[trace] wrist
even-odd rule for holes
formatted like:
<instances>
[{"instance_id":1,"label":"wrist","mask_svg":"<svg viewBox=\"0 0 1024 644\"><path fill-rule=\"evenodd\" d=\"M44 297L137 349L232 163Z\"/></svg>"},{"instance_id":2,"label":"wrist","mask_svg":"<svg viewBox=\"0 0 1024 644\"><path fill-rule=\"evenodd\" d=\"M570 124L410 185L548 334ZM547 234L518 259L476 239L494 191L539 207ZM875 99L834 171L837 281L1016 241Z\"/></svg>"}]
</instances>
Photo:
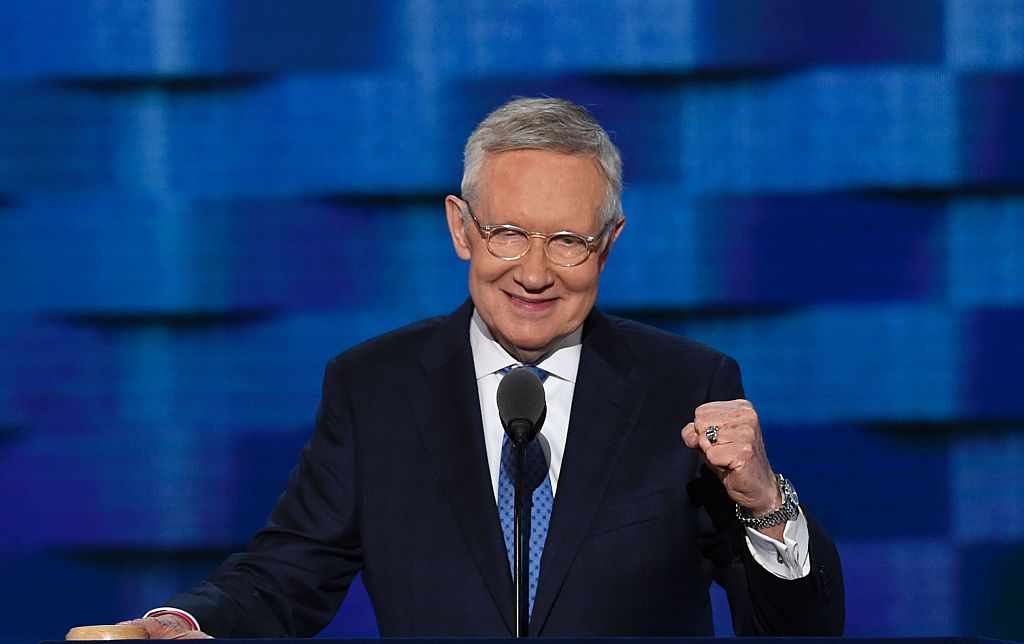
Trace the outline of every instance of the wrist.
<instances>
[{"instance_id":1,"label":"wrist","mask_svg":"<svg viewBox=\"0 0 1024 644\"><path fill-rule=\"evenodd\" d=\"M735 514L740 523L746 527L762 531L768 528L781 525L794 518L799 514L799 501L795 490L790 482L785 479L782 475L776 474L777 492L781 500L773 509L769 508L767 512L759 513L749 513L737 503L735 507Z\"/></svg>"},{"instance_id":2,"label":"wrist","mask_svg":"<svg viewBox=\"0 0 1024 644\"><path fill-rule=\"evenodd\" d=\"M772 478L774 495L770 497L767 503L755 506L740 506L743 516L750 518L754 518L764 516L782 507L785 502L785 497L780 487L776 476L774 474Z\"/></svg>"}]
</instances>

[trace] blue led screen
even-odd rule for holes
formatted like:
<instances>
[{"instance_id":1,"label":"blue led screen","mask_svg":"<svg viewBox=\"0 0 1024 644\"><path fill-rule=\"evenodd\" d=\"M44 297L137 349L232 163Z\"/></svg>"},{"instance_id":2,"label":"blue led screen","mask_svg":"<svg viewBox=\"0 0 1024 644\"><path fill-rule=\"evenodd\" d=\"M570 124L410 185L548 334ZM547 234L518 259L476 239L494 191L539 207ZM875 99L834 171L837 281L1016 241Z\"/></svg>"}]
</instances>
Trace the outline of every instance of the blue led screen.
<instances>
[{"instance_id":1,"label":"blue led screen","mask_svg":"<svg viewBox=\"0 0 1024 644\"><path fill-rule=\"evenodd\" d=\"M764 426L770 455L833 534L844 558L850 635L979 635L1024 640L1024 617L1013 598L1024 565L1024 5L1014 0L632 0L584 1L384 0L358 2L242 0L12 0L0 2L0 489L1 644L57 639L71 626L132 618L201 578L262 524L312 426L324 363L346 347L405 323L453 309L466 298L466 269L451 249L441 203L460 186L462 143L480 117L512 96L554 95L582 102L605 124L624 155L626 226L602 278L601 307L708 343L738 358ZM374 635L373 611L358 584L325 636ZM730 633L720 596L715 597L719 633Z\"/></svg>"}]
</instances>

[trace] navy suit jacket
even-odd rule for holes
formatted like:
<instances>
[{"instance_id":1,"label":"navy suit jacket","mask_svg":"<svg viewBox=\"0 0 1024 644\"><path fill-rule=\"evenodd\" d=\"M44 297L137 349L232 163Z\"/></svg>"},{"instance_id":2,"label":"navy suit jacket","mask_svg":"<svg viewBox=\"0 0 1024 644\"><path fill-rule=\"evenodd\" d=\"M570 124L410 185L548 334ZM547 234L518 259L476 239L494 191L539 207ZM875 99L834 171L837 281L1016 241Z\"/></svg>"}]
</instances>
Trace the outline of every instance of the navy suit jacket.
<instances>
[{"instance_id":1,"label":"navy suit jacket","mask_svg":"<svg viewBox=\"0 0 1024 644\"><path fill-rule=\"evenodd\" d=\"M265 527L255 535L247 552L231 556L209 579L167 603L192 612L210 635L237 637L312 636L330 622L353 577L361 571L383 636L508 636L515 631L513 585L488 470L469 336L470 301L450 316L429 319L366 342L334 358L327 366L316 429ZM843 626L843 588L838 556L830 540L810 516L812 574L795 582L777 579L752 560L723 488L682 442L679 433L701 403L743 397L739 371L735 361L703 345L630 321L606 316L595 309L586 320L568 435L530 627L530 635L712 635L709 588L713 576L726 588L737 634L840 634Z\"/></svg>"}]
</instances>

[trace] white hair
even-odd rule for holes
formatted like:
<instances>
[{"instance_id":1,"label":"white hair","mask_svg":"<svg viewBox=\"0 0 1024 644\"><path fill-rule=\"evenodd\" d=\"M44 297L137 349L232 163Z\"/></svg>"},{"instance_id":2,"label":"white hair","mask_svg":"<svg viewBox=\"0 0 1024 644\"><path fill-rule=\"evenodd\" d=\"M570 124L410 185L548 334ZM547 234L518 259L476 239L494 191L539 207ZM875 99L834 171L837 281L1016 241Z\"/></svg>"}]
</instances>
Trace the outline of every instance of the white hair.
<instances>
[{"instance_id":1,"label":"white hair","mask_svg":"<svg viewBox=\"0 0 1024 644\"><path fill-rule=\"evenodd\" d=\"M623 217L621 202L622 183L621 174L621 158L618 150L602 127L586 109L569 101L552 98L520 98L508 102L492 112L478 125L467 141L464 151L464 171L461 186L462 198L471 203L480 197L479 176L487 155L518 149L539 149L592 158L597 162L606 181L606 194L600 215L604 231Z\"/></svg>"}]
</instances>

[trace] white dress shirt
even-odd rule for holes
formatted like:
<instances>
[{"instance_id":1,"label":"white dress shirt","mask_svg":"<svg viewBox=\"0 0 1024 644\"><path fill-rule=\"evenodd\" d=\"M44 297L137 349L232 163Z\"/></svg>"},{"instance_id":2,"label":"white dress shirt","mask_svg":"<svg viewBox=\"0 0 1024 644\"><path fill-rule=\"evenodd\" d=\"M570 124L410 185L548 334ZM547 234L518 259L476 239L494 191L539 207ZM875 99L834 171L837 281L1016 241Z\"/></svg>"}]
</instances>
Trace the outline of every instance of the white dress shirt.
<instances>
[{"instance_id":1,"label":"white dress shirt","mask_svg":"<svg viewBox=\"0 0 1024 644\"><path fill-rule=\"evenodd\" d=\"M582 328L560 340L546 357L535 365L551 374L543 383L547 405L547 413L538 438L548 462L553 495L557 495L558 477L567 439L570 412L582 347ZM499 418L496 399L497 388L502 376L499 372L510 365L521 365L493 337L475 310L470 325L470 340L478 389L485 443L493 492L497 501L501 449L505 433ZM780 542L754 529L745 528L747 545L754 559L764 568L780 578L795 579L809 574L810 563L807 545L809 537L806 519L802 513L795 519L788 522L784 530L784 542Z\"/></svg>"}]
</instances>

